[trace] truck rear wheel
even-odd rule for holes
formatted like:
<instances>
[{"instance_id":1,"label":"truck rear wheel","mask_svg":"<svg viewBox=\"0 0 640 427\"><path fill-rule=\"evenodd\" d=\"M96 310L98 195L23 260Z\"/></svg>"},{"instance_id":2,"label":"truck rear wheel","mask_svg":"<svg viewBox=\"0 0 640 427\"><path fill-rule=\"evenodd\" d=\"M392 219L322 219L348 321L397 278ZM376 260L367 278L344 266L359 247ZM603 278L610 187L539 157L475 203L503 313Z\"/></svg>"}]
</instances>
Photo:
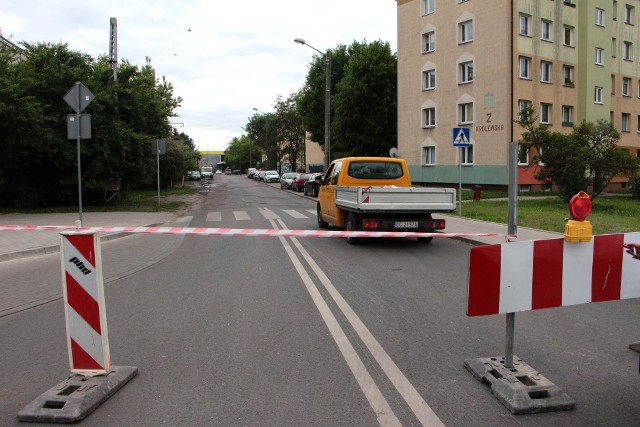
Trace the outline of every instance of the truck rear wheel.
<instances>
[{"instance_id":1,"label":"truck rear wheel","mask_svg":"<svg viewBox=\"0 0 640 427\"><path fill-rule=\"evenodd\" d=\"M348 212L345 223L345 229L348 231L361 231L362 227L359 216L352 212ZM354 237L347 237L346 239L348 244L356 244L360 242L362 238Z\"/></svg>"},{"instance_id":2,"label":"truck rear wheel","mask_svg":"<svg viewBox=\"0 0 640 427\"><path fill-rule=\"evenodd\" d=\"M328 228L328 222L324 221L322 218L321 207L319 201L317 204L317 223L319 228L324 229Z\"/></svg>"}]
</instances>

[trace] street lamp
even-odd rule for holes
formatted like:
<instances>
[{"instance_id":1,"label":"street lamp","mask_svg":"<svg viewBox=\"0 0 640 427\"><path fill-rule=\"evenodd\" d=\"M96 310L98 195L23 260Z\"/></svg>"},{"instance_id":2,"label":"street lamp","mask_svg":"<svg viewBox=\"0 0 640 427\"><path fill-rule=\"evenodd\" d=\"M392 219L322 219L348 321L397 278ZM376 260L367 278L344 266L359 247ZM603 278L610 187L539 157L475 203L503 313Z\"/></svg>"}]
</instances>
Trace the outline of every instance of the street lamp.
<instances>
[{"instance_id":1,"label":"street lamp","mask_svg":"<svg viewBox=\"0 0 640 427\"><path fill-rule=\"evenodd\" d=\"M328 169L330 161L330 114L331 92L331 57L329 48L325 53L308 44L303 38L297 38L293 41L299 44L306 45L322 55L324 55L326 60L326 65L325 100L325 139L324 150L325 152L324 167L325 173Z\"/></svg>"},{"instance_id":2,"label":"street lamp","mask_svg":"<svg viewBox=\"0 0 640 427\"><path fill-rule=\"evenodd\" d=\"M265 150L267 150L267 154L269 151L269 141L268 137L269 129L269 119L268 115L257 108L253 106L253 110L265 116ZM267 161L268 159L268 153L267 155Z\"/></svg>"}]
</instances>

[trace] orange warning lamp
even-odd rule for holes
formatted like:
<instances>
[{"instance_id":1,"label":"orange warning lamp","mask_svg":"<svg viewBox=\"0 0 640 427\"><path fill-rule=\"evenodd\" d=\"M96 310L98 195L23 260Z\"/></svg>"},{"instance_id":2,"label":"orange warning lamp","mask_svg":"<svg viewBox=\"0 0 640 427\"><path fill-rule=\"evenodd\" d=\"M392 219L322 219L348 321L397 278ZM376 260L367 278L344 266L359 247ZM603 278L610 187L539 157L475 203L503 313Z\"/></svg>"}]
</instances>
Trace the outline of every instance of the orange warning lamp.
<instances>
[{"instance_id":1,"label":"orange warning lamp","mask_svg":"<svg viewBox=\"0 0 640 427\"><path fill-rule=\"evenodd\" d=\"M592 224L584 219L590 214L592 207L592 203L590 197L583 191L581 191L572 198L569 203L569 210L571 218L567 220L564 233L565 241L572 242L590 242L592 239Z\"/></svg>"}]
</instances>

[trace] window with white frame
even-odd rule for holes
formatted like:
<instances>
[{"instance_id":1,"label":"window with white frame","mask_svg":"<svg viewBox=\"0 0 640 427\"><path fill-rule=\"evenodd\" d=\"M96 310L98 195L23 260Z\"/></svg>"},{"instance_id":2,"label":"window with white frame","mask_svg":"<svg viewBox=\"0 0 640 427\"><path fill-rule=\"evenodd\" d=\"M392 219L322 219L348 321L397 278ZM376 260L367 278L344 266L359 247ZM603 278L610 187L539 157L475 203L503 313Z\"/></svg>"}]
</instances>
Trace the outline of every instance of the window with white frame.
<instances>
[{"instance_id":1,"label":"window with white frame","mask_svg":"<svg viewBox=\"0 0 640 427\"><path fill-rule=\"evenodd\" d=\"M564 25L563 32L564 35L563 40L563 44L566 46L572 47L573 45L573 39L574 27Z\"/></svg>"},{"instance_id":2,"label":"window with white frame","mask_svg":"<svg viewBox=\"0 0 640 427\"><path fill-rule=\"evenodd\" d=\"M573 126L573 106L563 105L562 108L562 125L565 126Z\"/></svg>"},{"instance_id":3,"label":"window with white frame","mask_svg":"<svg viewBox=\"0 0 640 427\"><path fill-rule=\"evenodd\" d=\"M596 8L595 19L595 24L598 26L604 26L604 10L600 8Z\"/></svg>"},{"instance_id":4,"label":"window with white frame","mask_svg":"<svg viewBox=\"0 0 640 427\"><path fill-rule=\"evenodd\" d=\"M541 103L540 106L540 115L539 120L541 124L545 124L550 125L551 123L551 106L553 105L546 103Z\"/></svg>"},{"instance_id":5,"label":"window with white frame","mask_svg":"<svg viewBox=\"0 0 640 427\"><path fill-rule=\"evenodd\" d=\"M459 44L467 43L472 41L474 36L473 31L473 20L468 20L458 24Z\"/></svg>"},{"instance_id":6,"label":"window with white frame","mask_svg":"<svg viewBox=\"0 0 640 427\"><path fill-rule=\"evenodd\" d=\"M637 132L640 133L640 115L638 115L637 118ZM640 150L638 150L639 156L640 158Z\"/></svg>"},{"instance_id":7,"label":"window with white frame","mask_svg":"<svg viewBox=\"0 0 640 427\"><path fill-rule=\"evenodd\" d=\"M459 79L460 77L459 84L470 83L473 81L474 75L474 65L473 61L466 62L460 63L459 68Z\"/></svg>"},{"instance_id":8,"label":"window with white frame","mask_svg":"<svg viewBox=\"0 0 640 427\"><path fill-rule=\"evenodd\" d=\"M521 56L519 58L519 78L524 79L530 79L530 65L531 59L527 57Z\"/></svg>"},{"instance_id":9,"label":"window with white frame","mask_svg":"<svg viewBox=\"0 0 640 427\"><path fill-rule=\"evenodd\" d=\"M430 14L435 12L436 0L423 0L423 14L425 15Z\"/></svg>"},{"instance_id":10,"label":"window with white frame","mask_svg":"<svg viewBox=\"0 0 640 427\"><path fill-rule=\"evenodd\" d=\"M596 47L595 50L595 64L598 65L604 65L604 51L602 48Z\"/></svg>"},{"instance_id":11,"label":"window with white frame","mask_svg":"<svg viewBox=\"0 0 640 427\"><path fill-rule=\"evenodd\" d=\"M520 113L526 108L531 105L532 105L532 102L527 100L519 100L518 103L518 112ZM523 119L522 118L519 113L519 119Z\"/></svg>"},{"instance_id":12,"label":"window with white frame","mask_svg":"<svg viewBox=\"0 0 640 427\"><path fill-rule=\"evenodd\" d=\"M435 107L430 107L432 108L427 108L423 109L423 128L431 128L435 127L436 123L436 111Z\"/></svg>"},{"instance_id":13,"label":"window with white frame","mask_svg":"<svg viewBox=\"0 0 640 427\"><path fill-rule=\"evenodd\" d=\"M518 151L518 165L523 166L529 165L529 150L524 148L524 146L520 145Z\"/></svg>"},{"instance_id":14,"label":"window with white frame","mask_svg":"<svg viewBox=\"0 0 640 427\"><path fill-rule=\"evenodd\" d=\"M622 83L622 95L625 96L630 96L631 90L631 79L629 78L623 78Z\"/></svg>"},{"instance_id":15,"label":"window with white frame","mask_svg":"<svg viewBox=\"0 0 640 427\"><path fill-rule=\"evenodd\" d=\"M550 83L551 81L552 69L552 63L547 61L541 61L541 68L540 81L546 83Z\"/></svg>"},{"instance_id":16,"label":"window with white frame","mask_svg":"<svg viewBox=\"0 0 640 427\"><path fill-rule=\"evenodd\" d=\"M624 16L624 23L627 24L633 25L634 21L634 12L635 8L632 6L627 4L625 5Z\"/></svg>"},{"instance_id":17,"label":"window with white frame","mask_svg":"<svg viewBox=\"0 0 640 427\"><path fill-rule=\"evenodd\" d=\"M621 132L629 132L630 130L630 114L628 113L622 113Z\"/></svg>"},{"instance_id":18,"label":"window with white frame","mask_svg":"<svg viewBox=\"0 0 640 427\"><path fill-rule=\"evenodd\" d=\"M552 35L551 26L551 21L546 20L542 20L541 23L541 39L545 41L551 41L551 33Z\"/></svg>"},{"instance_id":19,"label":"window with white frame","mask_svg":"<svg viewBox=\"0 0 640 427\"><path fill-rule=\"evenodd\" d=\"M432 166L436 164L436 147L434 146L426 146L428 147L423 147L423 165L430 166Z\"/></svg>"},{"instance_id":20,"label":"window with white frame","mask_svg":"<svg viewBox=\"0 0 640 427\"><path fill-rule=\"evenodd\" d=\"M474 163L474 159L473 144L469 144L471 145L464 147L460 147L461 159L461 164L464 165L471 165Z\"/></svg>"},{"instance_id":21,"label":"window with white frame","mask_svg":"<svg viewBox=\"0 0 640 427\"><path fill-rule=\"evenodd\" d=\"M597 85L594 89L594 102L597 104L603 104L603 88L598 86Z\"/></svg>"},{"instance_id":22,"label":"window with white frame","mask_svg":"<svg viewBox=\"0 0 640 427\"><path fill-rule=\"evenodd\" d=\"M630 42L625 41L623 44L623 59L628 61L632 60L632 43Z\"/></svg>"},{"instance_id":23,"label":"window with white frame","mask_svg":"<svg viewBox=\"0 0 640 427\"><path fill-rule=\"evenodd\" d=\"M574 82L574 67L569 65L563 65L563 84L568 85L573 84Z\"/></svg>"},{"instance_id":24,"label":"window with white frame","mask_svg":"<svg viewBox=\"0 0 640 427\"><path fill-rule=\"evenodd\" d=\"M431 31L422 34L422 49L423 53L431 52L435 50L435 31Z\"/></svg>"},{"instance_id":25,"label":"window with white frame","mask_svg":"<svg viewBox=\"0 0 640 427\"><path fill-rule=\"evenodd\" d=\"M473 102L469 103L463 103L458 105L459 124L469 124L473 123Z\"/></svg>"},{"instance_id":26,"label":"window with white frame","mask_svg":"<svg viewBox=\"0 0 640 427\"><path fill-rule=\"evenodd\" d=\"M429 69L431 70L427 70L423 71L423 90L431 90L435 89L436 85L436 70L434 69Z\"/></svg>"},{"instance_id":27,"label":"window with white frame","mask_svg":"<svg viewBox=\"0 0 640 427\"><path fill-rule=\"evenodd\" d=\"M520 14L519 17L519 33L520 35L529 36L531 35L530 24L531 20L531 16L524 14Z\"/></svg>"}]
</instances>

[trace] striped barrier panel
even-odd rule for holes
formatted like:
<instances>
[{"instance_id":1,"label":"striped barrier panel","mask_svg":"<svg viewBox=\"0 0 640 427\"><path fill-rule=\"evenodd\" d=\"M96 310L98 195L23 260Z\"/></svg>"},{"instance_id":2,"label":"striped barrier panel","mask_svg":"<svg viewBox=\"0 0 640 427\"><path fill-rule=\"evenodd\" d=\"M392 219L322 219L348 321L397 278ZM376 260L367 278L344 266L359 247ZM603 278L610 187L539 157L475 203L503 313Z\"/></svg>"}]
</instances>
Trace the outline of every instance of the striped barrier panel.
<instances>
[{"instance_id":1,"label":"striped barrier panel","mask_svg":"<svg viewBox=\"0 0 640 427\"><path fill-rule=\"evenodd\" d=\"M65 315L70 367L72 372L87 375L107 374L111 368L108 340L101 259L100 238L96 233L78 232L62 232L61 237L62 255L61 253L63 289L65 308Z\"/></svg>"},{"instance_id":2,"label":"striped barrier panel","mask_svg":"<svg viewBox=\"0 0 640 427\"><path fill-rule=\"evenodd\" d=\"M547 308L640 297L640 232L621 234L597 235L589 242L582 243L566 242L563 238L555 239L504 243L471 248L469 266L467 316L477 316L510 313Z\"/></svg>"}]
</instances>

